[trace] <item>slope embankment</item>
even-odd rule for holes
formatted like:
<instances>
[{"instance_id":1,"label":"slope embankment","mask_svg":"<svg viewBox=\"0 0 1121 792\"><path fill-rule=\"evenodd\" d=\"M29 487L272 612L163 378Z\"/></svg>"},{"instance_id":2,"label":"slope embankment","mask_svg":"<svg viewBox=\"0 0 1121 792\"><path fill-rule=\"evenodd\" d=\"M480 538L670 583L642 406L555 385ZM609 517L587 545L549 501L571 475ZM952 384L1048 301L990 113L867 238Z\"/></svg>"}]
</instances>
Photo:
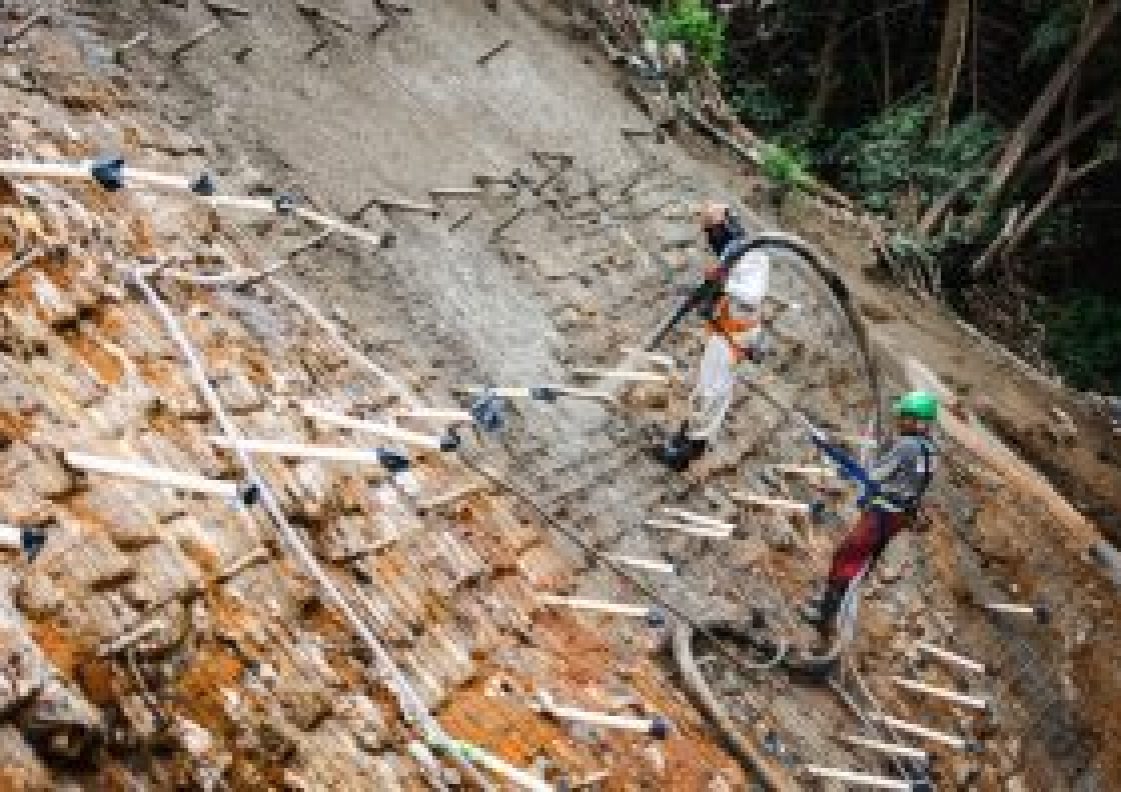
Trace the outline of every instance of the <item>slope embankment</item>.
<instances>
[{"instance_id":1,"label":"slope embankment","mask_svg":"<svg viewBox=\"0 0 1121 792\"><path fill-rule=\"evenodd\" d=\"M610 62L638 47L630 5L604 2L591 18L545 2L372 4L358 1L130 3L54 9L2 54L5 160L75 161L115 151L132 167L193 178L209 170L223 195L255 196L265 211L213 206L180 190L106 190L91 182L14 177L2 183L6 469L0 518L46 540L38 556L7 550L9 648L26 658L6 671L14 692L3 744L12 785L37 788L457 788L481 763L468 747L438 761L428 751L461 739L553 785L610 789L751 789L751 778L675 682L661 630L632 617L659 603L680 619L755 617L803 636L790 606L810 592L853 509L846 483L781 474L776 465L820 465L790 416L743 388L715 451L686 475L671 474L648 457L645 446L678 414L705 337L688 321L663 349L685 368L602 399L513 400L500 436L464 439L493 478L430 446L444 426L423 415L402 418L412 478L371 462L383 440L353 422L381 424L416 406L465 407L462 385L607 387L576 370L618 365L667 313L704 263L690 208L707 196L732 202L759 227L775 223L816 243L844 279L880 351L887 391L921 381L943 389L962 417L944 427L946 466L933 500L931 534L898 540L866 587L858 637L833 688L740 666L698 641L698 667L742 739L787 783L812 764L905 778L919 773L835 737L906 738L869 718L883 712L952 737L949 743L921 737L938 789L1109 789L1121 783L1116 753L1120 613L1115 589L1086 551L1098 537L1081 500L1107 510L1119 492L1100 431L1069 393L1031 378L934 309L871 279L867 222L808 197L770 213L754 208L758 175L718 145L678 123L662 138L648 116L660 89ZM773 354L753 377L775 394L853 433L866 430L874 399L847 321L816 277L777 254L771 293ZM257 480L275 507L231 503L79 470L58 453L83 451L232 484ZM583 712L627 717L628 729L541 712L539 692ZM949 648L994 670L990 677L930 662L920 643ZM992 703L987 712L914 693L897 676ZM288 447L279 456L230 454L231 432ZM991 603L1049 604L1049 624L984 609ZM575 611L542 594L623 605L624 612ZM708 517L708 531L665 525L668 508ZM976 416L1051 476L1050 482L988 436ZM300 457L295 446L346 448L345 462ZM181 326L205 374L194 371L159 302ZM736 492L795 506L792 511L745 508ZM667 740L634 730L658 716L673 723ZM618 558L648 562L630 578L617 574ZM292 195L303 213L272 211L280 195ZM819 523L802 517L810 501L828 505ZM1075 422L1056 431L1056 405Z\"/></svg>"}]
</instances>

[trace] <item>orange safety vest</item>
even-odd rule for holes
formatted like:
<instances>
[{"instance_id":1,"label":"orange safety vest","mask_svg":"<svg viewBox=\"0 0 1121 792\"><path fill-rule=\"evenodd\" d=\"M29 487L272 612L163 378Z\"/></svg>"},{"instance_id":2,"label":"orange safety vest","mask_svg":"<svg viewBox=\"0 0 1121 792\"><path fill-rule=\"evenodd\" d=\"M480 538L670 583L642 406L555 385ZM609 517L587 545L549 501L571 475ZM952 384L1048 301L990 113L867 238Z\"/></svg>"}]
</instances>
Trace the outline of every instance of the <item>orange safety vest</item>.
<instances>
[{"instance_id":1,"label":"orange safety vest","mask_svg":"<svg viewBox=\"0 0 1121 792\"><path fill-rule=\"evenodd\" d=\"M711 335L720 335L727 341L732 349L735 363L741 362L747 353L745 347L736 339L736 335L744 333L758 326L759 322L754 319L736 318L732 316L730 297L725 295L718 298L713 312L714 318L706 322L706 330Z\"/></svg>"}]
</instances>

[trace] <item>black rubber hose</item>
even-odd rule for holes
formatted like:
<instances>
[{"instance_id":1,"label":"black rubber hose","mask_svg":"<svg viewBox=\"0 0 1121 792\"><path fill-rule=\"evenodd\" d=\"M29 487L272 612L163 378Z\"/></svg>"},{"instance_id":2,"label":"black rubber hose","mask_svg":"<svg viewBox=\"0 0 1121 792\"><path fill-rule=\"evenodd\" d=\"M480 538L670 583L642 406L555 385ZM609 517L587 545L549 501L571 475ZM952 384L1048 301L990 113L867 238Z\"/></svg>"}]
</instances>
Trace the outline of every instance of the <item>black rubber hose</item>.
<instances>
[{"instance_id":1,"label":"black rubber hose","mask_svg":"<svg viewBox=\"0 0 1121 792\"><path fill-rule=\"evenodd\" d=\"M746 245L745 254L753 250L774 249L793 254L800 267L803 280L811 285L843 316L863 361L875 407L873 417L876 443L882 443L884 439L883 405L880 377L866 327L853 304L850 291L823 254L809 242L795 235L777 231L763 231L755 234ZM672 328L697 301L691 294L651 335L646 344L648 351L660 343Z\"/></svg>"},{"instance_id":2,"label":"black rubber hose","mask_svg":"<svg viewBox=\"0 0 1121 792\"><path fill-rule=\"evenodd\" d=\"M735 722L710 688L697 665L693 654L692 643L695 631L689 623L682 621L675 625L672 639L673 653L684 688L719 733L726 747L748 771L754 775L768 792L796 792L799 788L788 771L773 758L767 755ZM713 628L717 622L710 622Z\"/></svg>"}]
</instances>

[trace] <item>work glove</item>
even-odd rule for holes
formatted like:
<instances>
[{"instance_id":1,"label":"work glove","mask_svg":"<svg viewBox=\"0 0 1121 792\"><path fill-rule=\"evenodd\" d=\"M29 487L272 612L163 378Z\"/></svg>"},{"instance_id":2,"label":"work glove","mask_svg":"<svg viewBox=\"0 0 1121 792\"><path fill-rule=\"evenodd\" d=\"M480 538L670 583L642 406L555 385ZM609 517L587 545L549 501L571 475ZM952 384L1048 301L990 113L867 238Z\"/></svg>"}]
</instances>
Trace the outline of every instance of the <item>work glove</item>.
<instances>
[{"instance_id":1,"label":"work glove","mask_svg":"<svg viewBox=\"0 0 1121 792\"><path fill-rule=\"evenodd\" d=\"M761 346L755 343L748 343L737 348L737 361L746 361L755 364L761 364L765 358L765 354Z\"/></svg>"},{"instance_id":2,"label":"work glove","mask_svg":"<svg viewBox=\"0 0 1121 792\"><path fill-rule=\"evenodd\" d=\"M822 446L828 445L829 438L826 432L814 426L810 426L809 430L811 439L815 445Z\"/></svg>"}]
</instances>

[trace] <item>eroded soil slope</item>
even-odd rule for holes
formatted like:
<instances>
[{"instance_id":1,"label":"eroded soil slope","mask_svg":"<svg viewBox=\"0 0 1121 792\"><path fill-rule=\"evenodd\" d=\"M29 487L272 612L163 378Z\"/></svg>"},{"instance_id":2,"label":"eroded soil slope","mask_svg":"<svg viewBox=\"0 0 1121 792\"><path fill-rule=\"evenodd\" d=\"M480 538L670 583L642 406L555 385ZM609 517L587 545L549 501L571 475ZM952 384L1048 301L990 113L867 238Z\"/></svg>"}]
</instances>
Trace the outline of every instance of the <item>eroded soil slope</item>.
<instances>
[{"instance_id":1,"label":"eroded soil slope","mask_svg":"<svg viewBox=\"0 0 1121 792\"><path fill-rule=\"evenodd\" d=\"M685 132L655 144L630 82L581 31L597 29L547 3L418 2L385 27L376 3L324 1L310 14L289 3L243 2L248 17L191 3L61 9L3 56L6 157L66 161L119 151L131 165L190 176L211 168L224 194L299 193L317 209L396 236L384 251L282 216L211 212L186 198L15 179L3 197L7 384L5 520L41 528L48 542L32 564L13 551L7 635L26 657L8 671L23 707L2 734L13 785L44 789L68 780L84 788L417 788L462 780L463 769L435 768L409 748L421 735L405 721L377 663L262 512L71 470L55 454L77 449L237 480L239 463L208 440L221 430L168 331L130 279L138 267L163 266L151 278L200 351L212 385L247 437L368 448L371 438L307 421L302 403L379 420L412 402L452 407L458 385L573 383L572 368L615 364L657 324L702 262L688 210L701 196L737 203L758 227L768 222L747 206L755 181L712 144ZM674 683L658 632L633 619L541 607L540 592L644 603L642 593L568 540L557 526L616 556L674 561L675 577L639 572L637 578L684 614L746 618L749 605L795 632L789 605L808 593L852 509L846 485L776 477L771 463L817 463L787 416L743 389L716 452L684 478L647 459L648 425L668 423L693 369L678 385L629 388L620 406L580 400L515 403L505 432L473 449L550 517L441 452L417 454L418 492L376 468L262 457L262 473L300 537L451 735L557 780L615 789L750 789L748 779ZM1121 785L1116 750L1118 618L1115 591L1084 554L1093 529L951 435L929 536L897 542L866 594L859 640L834 691L771 671L746 674L714 655L703 664L737 723L790 776L806 762L897 774L881 757L834 741L841 732L890 737L858 716L878 710L982 741L981 754L966 757L931 742L938 789L1111 789ZM1010 438L1046 420L1052 393L976 362L971 342L944 317L862 280L866 245L847 219L812 202L781 218L827 249L873 319L893 388L907 385L906 356L921 358ZM843 320L791 262L775 259L773 357L751 377L853 433L863 431L872 398ZM591 710L671 719L669 740L559 721L534 711L534 692ZM642 524L670 505L735 524L733 538L702 538ZM906 674L993 700L991 718L904 692L891 677ZM824 522L743 509L730 495L739 492L830 504ZM920 662L918 640L956 649L998 670L991 680ZM979 603L1044 600L1054 607L1050 625L986 614ZM173 272L271 271L222 289L175 279ZM617 48L635 47L626 4L604 4ZM666 351L692 365L703 339L692 324L674 336ZM1110 468L1072 477L1108 502ZM1086 428L1074 443L1054 450L1097 465ZM113 62L108 53L143 30L150 36Z\"/></svg>"}]
</instances>

